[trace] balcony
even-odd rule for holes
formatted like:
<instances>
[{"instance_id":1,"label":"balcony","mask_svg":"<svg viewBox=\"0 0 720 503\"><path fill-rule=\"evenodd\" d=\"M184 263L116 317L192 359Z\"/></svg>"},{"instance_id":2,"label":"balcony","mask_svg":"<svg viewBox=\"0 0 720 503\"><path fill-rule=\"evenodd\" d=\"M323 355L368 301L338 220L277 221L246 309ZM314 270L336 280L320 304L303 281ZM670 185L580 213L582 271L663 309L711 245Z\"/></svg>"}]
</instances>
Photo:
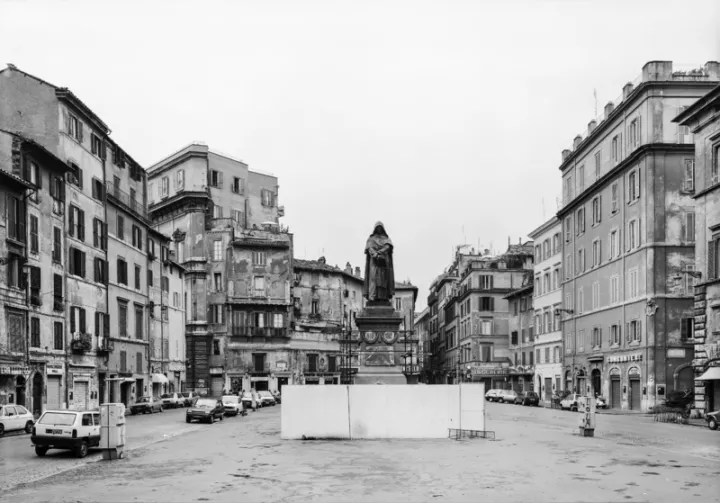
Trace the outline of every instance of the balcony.
<instances>
[{"instance_id":1,"label":"balcony","mask_svg":"<svg viewBox=\"0 0 720 503\"><path fill-rule=\"evenodd\" d=\"M106 182L106 189L107 197L112 201L124 207L128 211L143 220L148 220L148 214L147 209L143 203L143 202L135 198L131 198L129 194L123 191L111 182Z\"/></svg>"},{"instance_id":2,"label":"balcony","mask_svg":"<svg viewBox=\"0 0 720 503\"><path fill-rule=\"evenodd\" d=\"M27 239L26 236L26 227L24 223L11 220L8 220L7 227L7 239L14 241L17 243L25 244Z\"/></svg>"},{"instance_id":3,"label":"balcony","mask_svg":"<svg viewBox=\"0 0 720 503\"><path fill-rule=\"evenodd\" d=\"M114 347L114 343L108 339L110 338L104 337L100 337L98 341L98 345L97 350L98 353L109 353L113 351Z\"/></svg>"},{"instance_id":4,"label":"balcony","mask_svg":"<svg viewBox=\"0 0 720 503\"><path fill-rule=\"evenodd\" d=\"M259 362L255 362L253 366L247 369L247 373L254 376L262 376L267 375L271 373L271 367L269 362L264 362L257 361Z\"/></svg>"},{"instance_id":5,"label":"balcony","mask_svg":"<svg viewBox=\"0 0 720 503\"><path fill-rule=\"evenodd\" d=\"M274 337L282 337L280 338L288 337L288 329L284 327L282 328L259 327L249 326L233 326L230 328L232 337L265 337L269 338Z\"/></svg>"},{"instance_id":6,"label":"balcony","mask_svg":"<svg viewBox=\"0 0 720 503\"><path fill-rule=\"evenodd\" d=\"M92 340L90 334L78 334L71 342L71 348L72 352L78 354L82 354L92 349Z\"/></svg>"}]
</instances>

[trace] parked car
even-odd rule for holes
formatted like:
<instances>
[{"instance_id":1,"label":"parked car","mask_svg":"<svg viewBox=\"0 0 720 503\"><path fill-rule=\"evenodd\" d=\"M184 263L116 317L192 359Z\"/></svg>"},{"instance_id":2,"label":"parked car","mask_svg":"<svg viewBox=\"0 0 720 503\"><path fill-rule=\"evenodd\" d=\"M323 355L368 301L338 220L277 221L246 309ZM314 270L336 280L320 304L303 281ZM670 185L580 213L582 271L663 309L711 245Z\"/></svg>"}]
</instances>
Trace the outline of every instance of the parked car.
<instances>
[{"instance_id":1,"label":"parked car","mask_svg":"<svg viewBox=\"0 0 720 503\"><path fill-rule=\"evenodd\" d=\"M184 403L186 407L190 407L195 405L195 404L199 398L199 395L195 392L185 392L184 394L183 392Z\"/></svg>"},{"instance_id":2,"label":"parked car","mask_svg":"<svg viewBox=\"0 0 720 503\"><path fill-rule=\"evenodd\" d=\"M72 450L79 459L86 456L90 448L99 446L100 440L100 413L96 411L51 410L43 413L33 427L31 434L31 441L35 448L36 454L41 457L45 455L50 448L56 449Z\"/></svg>"},{"instance_id":3,"label":"parked car","mask_svg":"<svg viewBox=\"0 0 720 503\"><path fill-rule=\"evenodd\" d=\"M275 398L276 403L279 404L281 403L281 395L279 391L274 391L270 393L272 393L274 398Z\"/></svg>"},{"instance_id":4,"label":"parked car","mask_svg":"<svg viewBox=\"0 0 720 503\"><path fill-rule=\"evenodd\" d=\"M665 403L666 407L676 408L680 408L685 409L689 405L694 403L694 390L676 390L668 393Z\"/></svg>"},{"instance_id":5,"label":"parked car","mask_svg":"<svg viewBox=\"0 0 720 503\"><path fill-rule=\"evenodd\" d=\"M608 407L607 401L604 397L598 396L596 399L596 409L607 409Z\"/></svg>"},{"instance_id":6,"label":"parked car","mask_svg":"<svg viewBox=\"0 0 720 503\"><path fill-rule=\"evenodd\" d=\"M539 406L540 398L536 392L532 391L525 391L518 394L514 401L515 404L519 404L525 406L533 405L535 406Z\"/></svg>"},{"instance_id":7,"label":"parked car","mask_svg":"<svg viewBox=\"0 0 720 503\"><path fill-rule=\"evenodd\" d=\"M222 403L224 407L224 414L228 416L236 416L239 414L243 415L243 416L247 414L243 407L239 397L235 395L226 395L222 397Z\"/></svg>"},{"instance_id":8,"label":"parked car","mask_svg":"<svg viewBox=\"0 0 720 503\"><path fill-rule=\"evenodd\" d=\"M205 421L203 422L213 423L216 418L219 418L222 422L224 414L224 407L221 400L214 398L199 398L193 406L187 409L186 414L186 422L190 423L194 420Z\"/></svg>"},{"instance_id":9,"label":"parked car","mask_svg":"<svg viewBox=\"0 0 720 503\"><path fill-rule=\"evenodd\" d=\"M173 392L175 393L166 393L161 396L163 407L168 408L175 408L183 406L185 405L184 397L182 397L180 393Z\"/></svg>"},{"instance_id":10,"label":"parked car","mask_svg":"<svg viewBox=\"0 0 720 503\"><path fill-rule=\"evenodd\" d=\"M0 406L0 438L4 435L5 432L10 431L23 430L27 433L31 433L34 422L33 414L20 405L9 404L9 405Z\"/></svg>"},{"instance_id":11,"label":"parked car","mask_svg":"<svg viewBox=\"0 0 720 503\"><path fill-rule=\"evenodd\" d=\"M268 391L259 391L258 394L261 407L272 406L276 405L276 401L272 394Z\"/></svg>"},{"instance_id":12,"label":"parked car","mask_svg":"<svg viewBox=\"0 0 720 503\"><path fill-rule=\"evenodd\" d=\"M144 396L146 397L141 397L138 401L130 406L130 414L141 414L159 412L163 412L163 401L158 397Z\"/></svg>"},{"instance_id":13,"label":"parked car","mask_svg":"<svg viewBox=\"0 0 720 503\"><path fill-rule=\"evenodd\" d=\"M709 429L714 430L718 430L718 424L720 421L720 410L718 410L713 412L706 414L706 419Z\"/></svg>"},{"instance_id":14,"label":"parked car","mask_svg":"<svg viewBox=\"0 0 720 503\"><path fill-rule=\"evenodd\" d=\"M493 401L498 401L498 395L503 391L499 389L492 389L488 391L487 391L485 395L485 399L492 402Z\"/></svg>"},{"instance_id":15,"label":"parked car","mask_svg":"<svg viewBox=\"0 0 720 503\"><path fill-rule=\"evenodd\" d=\"M256 403L253 399L253 395L248 391L244 391L242 394L241 401L243 405L246 410L250 409L254 409L258 408Z\"/></svg>"},{"instance_id":16,"label":"parked car","mask_svg":"<svg viewBox=\"0 0 720 503\"><path fill-rule=\"evenodd\" d=\"M560 407L562 410L567 409L571 411L578 411L581 405L584 400L584 396L580 394L570 394L564 399L560 403Z\"/></svg>"},{"instance_id":17,"label":"parked car","mask_svg":"<svg viewBox=\"0 0 720 503\"><path fill-rule=\"evenodd\" d=\"M516 398L520 395L514 390L502 390L498 395L497 401L504 403L514 403Z\"/></svg>"}]
</instances>

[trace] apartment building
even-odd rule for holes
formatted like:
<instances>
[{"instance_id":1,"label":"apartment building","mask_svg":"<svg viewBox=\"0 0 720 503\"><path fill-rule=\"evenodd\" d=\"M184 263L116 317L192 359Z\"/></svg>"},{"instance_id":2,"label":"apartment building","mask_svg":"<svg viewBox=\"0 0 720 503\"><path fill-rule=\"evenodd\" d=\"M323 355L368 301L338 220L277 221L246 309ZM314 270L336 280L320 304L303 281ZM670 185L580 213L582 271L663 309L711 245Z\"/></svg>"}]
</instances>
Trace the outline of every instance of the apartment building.
<instances>
[{"instance_id":1,"label":"apartment building","mask_svg":"<svg viewBox=\"0 0 720 503\"><path fill-rule=\"evenodd\" d=\"M687 189L694 192L695 210L695 264L677 279L682 282L695 281L694 328L690 333L694 343L694 356L692 364L695 372L695 407L703 414L720 409L720 120L717 113L720 102L720 87L716 87L673 119L680 127L688 128L690 134L694 136L695 152L694 173L686 173Z\"/></svg>"},{"instance_id":2,"label":"apartment building","mask_svg":"<svg viewBox=\"0 0 720 503\"><path fill-rule=\"evenodd\" d=\"M585 135L576 137L572 149L563 150L560 168L563 184L563 206L556 216L562 222L563 294L564 381L566 389L586 394L598 392L607 397L612 408L645 411L663 399L668 391L693 387L692 357L693 280L678 281L674 278L695 267L695 200L687 178L694 160L694 146L688 128L671 123L679 113L718 84L719 63L711 62L693 72L673 70L672 62L654 61L644 66L640 77L625 85L620 100L606 104L602 117L592 120Z\"/></svg>"},{"instance_id":3,"label":"apartment building","mask_svg":"<svg viewBox=\"0 0 720 503\"><path fill-rule=\"evenodd\" d=\"M439 375L442 361L444 361L444 355L440 355L440 343L438 317L438 299L437 292L433 290L431 285L431 289L427 299L428 319L428 345L425 352L426 361L424 382L428 384L437 384L439 381Z\"/></svg>"},{"instance_id":4,"label":"apartment building","mask_svg":"<svg viewBox=\"0 0 720 503\"><path fill-rule=\"evenodd\" d=\"M508 301L509 315L508 326L509 334L508 345L510 362L509 373L509 380L510 388L518 392L535 390L533 378L535 367L534 353L535 341L534 331L538 328L534 323L533 294L534 281L532 273L528 271L522 281L521 286L503 298Z\"/></svg>"},{"instance_id":5,"label":"apartment building","mask_svg":"<svg viewBox=\"0 0 720 503\"><path fill-rule=\"evenodd\" d=\"M229 369L236 365L238 372L243 365L252 366L252 345L285 343L291 306L290 279L292 268L292 235L278 224L279 217L283 216L283 208L277 205L278 184L276 177L250 170L243 162L209 150L206 145L192 144L176 152L149 168L148 200L153 224L156 230L173 238L172 245L176 262L185 267L185 290L188 294L186 313L186 332L188 368L186 385L189 389L205 393L220 394L227 385L228 376L237 379ZM236 356L239 346L225 354L222 349L243 343L247 346Z\"/></svg>"},{"instance_id":6,"label":"apartment building","mask_svg":"<svg viewBox=\"0 0 720 503\"><path fill-rule=\"evenodd\" d=\"M562 369L563 365L562 336L560 324L562 304L562 263L561 222L554 217L528 234L535 241L534 292L533 302L535 334L535 389L546 403L550 403L553 393L562 389Z\"/></svg>"},{"instance_id":7,"label":"apartment building","mask_svg":"<svg viewBox=\"0 0 720 503\"><path fill-rule=\"evenodd\" d=\"M430 350L429 329L430 309L427 307L420 312L416 314L414 322L415 337L418 341L417 358L419 369L421 382L427 383L429 375L428 371L430 366Z\"/></svg>"}]
</instances>

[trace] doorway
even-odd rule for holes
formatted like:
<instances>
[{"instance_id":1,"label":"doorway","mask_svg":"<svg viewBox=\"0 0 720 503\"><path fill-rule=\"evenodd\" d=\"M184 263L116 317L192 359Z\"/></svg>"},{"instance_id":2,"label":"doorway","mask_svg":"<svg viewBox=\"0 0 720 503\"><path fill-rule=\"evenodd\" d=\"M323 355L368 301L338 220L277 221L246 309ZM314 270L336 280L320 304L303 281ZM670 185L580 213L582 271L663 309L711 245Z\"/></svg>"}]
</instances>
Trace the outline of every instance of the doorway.
<instances>
[{"instance_id":1,"label":"doorway","mask_svg":"<svg viewBox=\"0 0 720 503\"><path fill-rule=\"evenodd\" d=\"M621 408L621 389L619 376L611 378L611 385L610 408L617 409Z\"/></svg>"},{"instance_id":2,"label":"doorway","mask_svg":"<svg viewBox=\"0 0 720 503\"><path fill-rule=\"evenodd\" d=\"M288 383L288 377L279 377L278 380L278 392L281 392L282 386L287 385Z\"/></svg>"},{"instance_id":3,"label":"doorway","mask_svg":"<svg viewBox=\"0 0 720 503\"><path fill-rule=\"evenodd\" d=\"M545 377L545 385L544 383L545 391L545 401L551 402L552 398L552 378L547 377L546 379Z\"/></svg>"},{"instance_id":4,"label":"doorway","mask_svg":"<svg viewBox=\"0 0 720 503\"><path fill-rule=\"evenodd\" d=\"M15 404L25 407L26 405L26 379L22 376L18 376L16 379L16 397Z\"/></svg>"},{"instance_id":5,"label":"doorway","mask_svg":"<svg viewBox=\"0 0 720 503\"><path fill-rule=\"evenodd\" d=\"M256 391L267 391L269 388L269 384L267 380L258 380L253 383L254 387Z\"/></svg>"},{"instance_id":6,"label":"doorway","mask_svg":"<svg viewBox=\"0 0 720 503\"><path fill-rule=\"evenodd\" d=\"M120 393L121 397L121 401L127 408L129 405L129 392L130 388L129 383L125 382L124 382L119 386L121 386Z\"/></svg>"},{"instance_id":7,"label":"doorway","mask_svg":"<svg viewBox=\"0 0 720 503\"><path fill-rule=\"evenodd\" d=\"M630 404L630 410L640 410L641 406L641 397L640 380L636 378L632 378L629 382Z\"/></svg>"},{"instance_id":8,"label":"doorway","mask_svg":"<svg viewBox=\"0 0 720 503\"><path fill-rule=\"evenodd\" d=\"M35 418L39 418L42 413L43 380L42 376L39 372L34 375L33 380L33 385L32 392L33 400L32 411Z\"/></svg>"},{"instance_id":9,"label":"doorway","mask_svg":"<svg viewBox=\"0 0 720 503\"><path fill-rule=\"evenodd\" d=\"M601 373L599 369L594 369L591 374L592 390L594 394L593 396L597 397L598 396L602 396L602 388Z\"/></svg>"}]
</instances>

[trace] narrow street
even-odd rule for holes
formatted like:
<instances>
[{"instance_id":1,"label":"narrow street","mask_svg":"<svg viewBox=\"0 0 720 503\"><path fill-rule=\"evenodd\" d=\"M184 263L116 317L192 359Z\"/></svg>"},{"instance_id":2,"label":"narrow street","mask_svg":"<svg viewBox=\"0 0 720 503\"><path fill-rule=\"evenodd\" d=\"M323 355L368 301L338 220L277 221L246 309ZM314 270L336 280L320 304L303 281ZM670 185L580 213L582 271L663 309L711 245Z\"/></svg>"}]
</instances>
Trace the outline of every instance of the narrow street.
<instances>
[{"instance_id":1,"label":"narrow street","mask_svg":"<svg viewBox=\"0 0 720 503\"><path fill-rule=\"evenodd\" d=\"M698 427L656 423L646 416L599 415L595 438L577 436L578 413L500 404L487 404L487 428L496 432L496 440L289 441L280 440L280 406L262 409L245 417L229 418L211 425L185 425L181 410L128 419L128 458L112 462L75 459L61 452L42 459L34 457L28 436L0 439L1 470L5 496L24 502L46 502L50 490L55 501L97 501L111 490L111 501L354 501L634 501L676 501L679 497L698 502L716 499L720 467L720 433ZM65 469L78 463L85 466L27 484L27 473L51 475L53 469ZM164 439L175 432L182 435Z\"/></svg>"}]
</instances>

